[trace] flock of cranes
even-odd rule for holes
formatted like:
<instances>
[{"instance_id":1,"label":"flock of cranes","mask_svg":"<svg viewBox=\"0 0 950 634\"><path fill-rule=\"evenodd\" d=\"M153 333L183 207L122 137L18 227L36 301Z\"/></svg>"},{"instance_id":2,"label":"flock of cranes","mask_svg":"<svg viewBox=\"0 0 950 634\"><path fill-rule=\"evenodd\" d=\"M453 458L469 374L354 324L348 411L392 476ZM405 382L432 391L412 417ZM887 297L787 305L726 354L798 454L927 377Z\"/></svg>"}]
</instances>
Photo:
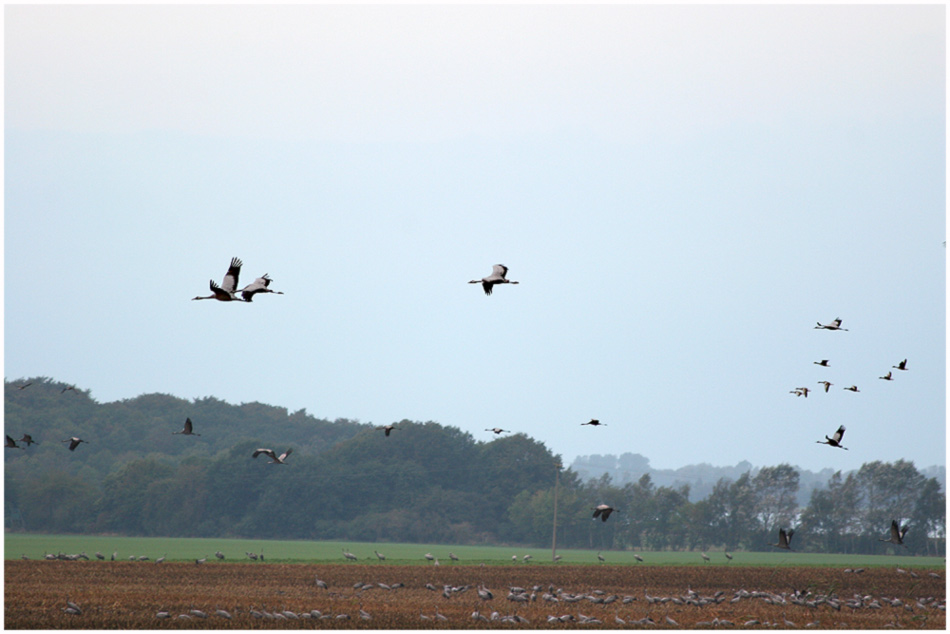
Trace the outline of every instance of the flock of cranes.
<instances>
[{"instance_id":1,"label":"flock of cranes","mask_svg":"<svg viewBox=\"0 0 950 634\"><path fill-rule=\"evenodd\" d=\"M835 448L849 450L841 444L847 427L841 424L831 437L826 435L824 441L816 441L817 444L825 444ZM904 546L903 537L907 530L907 525L901 528L896 520L892 520L890 538L878 540ZM785 529L780 529L778 542L772 546L790 550L790 543L794 531L790 530L786 533ZM833 331L849 331L842 327L842 321L839 317L831 322L825 325L818 321L814 329L821 329ZM811 390L807 387L797 387L789 393L807 398ZM908 371L906 358L891 368L901 371ZM831 366L829 359L822 359L812 364L827 368ZM833 383L827 380L817 382L824 387L824 391L828 393ZM888 371L885 375L877 378L888 381L894 381L892 371ZM842 388L858 394L861 390L855 385Z\"/></svg>"},{"instance_id":2,"label":"flock of cranes","mask_svg":"<svg viewBox=\"0 0 950 634\"><path fill-rule=\"evenodd\" d=\"M826 444L833 447L848 450L840 444L846 429L845 425L840 425L838 429L831 437L825 436L825 441L815 441L819 444ZM849 331L841 327L842 321L839 317L828 324L822 324L818 322L814 328L836 331ZM807 398L811 390L807 387L797 387L789 393ZM907 372L907 359L905 358L891 368ZM829 392L830 387L834 384L827 380L822 380L817 383L823 386L825 393ZM812 363L824 367L830 367L830 361L826 358ZM889 381L893 381L892 371L888 371L885 375L877 378ZM842 389L856 393L861 391L855 384Z\"/></svg>"},{"instance_id":3,"label":"flock of cranes","mask_svg":"<svg viewBox=\"0 0 950 634\"><path fill-rule=\"evenodd\" d=\"M842 321L839 317L828 324L821 324L819 321L814 328L835 331L848 331L848 329L841 327ZM809 387L797 387L789 392L799 397L804 396L806 399L811 390ZM891 368L903 371L907 371L907 360L906 358ZM826 393L829 393L830 387L834 384L826 380L822 380L817 383L823 386ZM829 359L823 359L812 363L824 367L831 367ZM893 373L889 370L885 375L877 378L884 380L893 381ZM856 385L851 385L842 389L856 393L861 391Z\"/></svg>"},{"instance_id":4,"label":"flock of cranes","mask_svg":"<svg viewBox=\"0 0 950 634\"><path fill-rule=\"evenodd\" d=\"M903 539L908 529L907 525L901 527L896 520L892 520L889 538L878 541L904 546ZM846 430L845 425L841 424L831 437L826 435L824 441L815 441L819 444L824 444L837 448L847 450L841 443ZM780 528L777 544L769 544L774 547L786 550L791 550L790 543L795 530ZM617 510L606 504L601 504L593 508L593 517L596 521L598 517L605 523L611 513ZM832 331L849 331L842 327L842 321L839 317L827 324L818 323L813 329L822 329ZM806 387L797 387L789 393L807 398L812 389ZM908 371L906 358L891 368L901 371ZM830 362L827 358L812 362L820 367L830 367ZM824 386L826 394L833 384L829 381L824 380L817 383ZM582 425L600 426L604 424L594 419ZM889 381L893 380L892 372L888 371L886 375L878 378ZM855 384L843 389L854 392L861 392ZM711 558L703 551L701 555L704 561L708 562ZM727 552L726 556L731 562L732 556ZM495 433L503 431L496 428ZM603 561L599 553L598 558ZM638 555L637 560L642 560Z\"/></svg>"},{"instance_id":5,"label":"flock of cranes","mask_svg":"<svg viewBox=\"0 0 950 634\"><path fill-rule=\"evenodd\" d=\"M661 595L651 588L643 589L641 594L628 594L621 588L600 589L589 585L573 588L530 581L521 585L510 584L494 592L482 582L458 585L425 583L424 587L437 602L437 597L459 604L470 591L474 591L473 611L469 614L467 609L446 610L448 617L436 607L433 617L421 612L417 618L422 622L440 622L450 629L471 629L471 624L488 623L532 625L532 620L519 614L514 606L545 605L547 610L525 613L533 619L543 619L548 626L613 626L664 627L680 629L802 629L796 622L789 620L786 609L810 620L803 628L815 630L849 628L848 623L839 621L834 614L889 611L895 620L883 627L912 627L922 621L927 628L929 613L945 612L945 597L920 595L910 598L877 593L839 596L834 587L824 593L818 588L788 590L781 592L739 589L699 592L687 586L685 591L667 591ZM358 581L349 588L313 577L313 585L323 591L316 596L357 601L352 614L327 608L298 611L242 605L226 610L217 605L209 605L202 609L191 604L174 619L185 622L214 617L246 623L262 620L289 622L373 620L372 607L363 603L372 601L373 594L384 593L385 597L375 602L375 606L413 601L406 595L397 598L390 593L418 590L411 583ZM86 611L67 596L62 612L80 617ZM157 620L173 619L174 612L163 607L153 614ZM505 610L496 601L505 601L515 612L504 616L498 610ZM911 623L901 625L898 614L912 614ZM920 578L915 572L896 568L896 574ZM735 622L727 619L730 605L739 607L731 618L739 617ZM713 618L695 621L696 610ZM773 610L775 621L758 620ZM864 568L848 569L841 573L863 573ZM929 576L940 580L940 575L931 571ZM597 608L596 616L583 614ZM781 620L777 619L777 609L782 609Z\"/></svg>"},{"instance_id":6,"label":"flock of cranes","mask_svg":"<svg viewBox=\"0 0 950 634\"><path fill-rule=\"evenodd\" d=\"M284 294L268 288L273 280L266 273L242 289L238 289L240 273L243 263L239 257L233 257L220 285L212 279L209 284L212 294L208 296L196 296L193 300L213 299L226 302L236 301L250 303L255 295L263 293ZM471 280L469 284L481 284L486 295L491 295L495 286L501 284L518 284L519 282L507 279L508 266L497 264L492 267L492 274L477 280ZM262 454L270 458L269 464L285 465L292 452L291 448L280 454L269 448L259 448L252 453L253 459ZM879 540L903 546L903 538L908 526L901 527L895 519L892 523L890 538ZM816 443L847 450L840 444L847 428L842 424L831 437L826 435L824 440ZM606 504L601 504L593 508L593 520L600 518L604 523L616 509ZM780 529L778 542L770 546L788 550L794 530ZM25 449L16 443L21 442L29 446L36 443L29 434L25 434L19 441L6 434L6 448ZM847 331L839 317L827 324L818 323L814 328L832 331ZM201 436L193 430L194 425L190 418L186 418L183 429L172 433L187 436ZM73 452L82 443L87 441L74 436L61 442L69 444L68 449ZM807 387L798 387L791 391L794 395L807 397L812 390ZM386 437L399 428L394 424L376 427L384 432ZM498 426L484 430L497 435L511 432ZM581 426L607 426L595 417ZM907 372L907 358L891 368ZM830 367L829 359L822 359L813 363L822 367ZM828 392L833 383L824 379L818 382ZM344 558L356 560L356 556L344 549ZM893 381L892 372L888 372L879 379ZM854 392L860 391L855 384L843 389ZM75 391L75 386L67 385L61 392ZM30 382L16 387L21 390L31 386ZM438 562L431 554L427 553L424 558ZM385 560L384 556L374 551L379 560ZM709 557L703 552L703 560L708 561ZM598 560L605 561L599 552ZM726 553L727 558L731 560L732 556ZM642 557L636 556L638 561L642 561ZM450 554L453 561L458 559Z\"/></svg>"}]
</instances>

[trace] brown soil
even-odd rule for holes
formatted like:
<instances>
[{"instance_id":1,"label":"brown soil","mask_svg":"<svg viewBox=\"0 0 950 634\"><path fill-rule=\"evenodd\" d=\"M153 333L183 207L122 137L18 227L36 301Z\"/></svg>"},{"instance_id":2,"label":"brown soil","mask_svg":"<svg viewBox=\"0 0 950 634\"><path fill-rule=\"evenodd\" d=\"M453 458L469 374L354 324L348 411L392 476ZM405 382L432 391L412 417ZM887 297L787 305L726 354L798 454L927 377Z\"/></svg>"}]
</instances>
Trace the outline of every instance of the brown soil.
<instances>
[{"instance_id":1,"label":"brown soil","mask_svg":"<svg viewBox=\"0 0 950 634\"><path fill-rule=\"evenodd\" d=\"M829 568L597 566L530 565L522 567L465 566L327 565L210 562L202 565L180 563L10 560L5 562L5 628L10 629L207 629L310 628L333 629L452 629L520 627L499 622L479 623L470 617L475 609L484 614L516 614L530 620L529 628L644 628L629 622L649 616L663 629L689 629L720 618L732 622L734 629L755 618L761 625L795 629L784 621L820 629L881 629L887 627L945 630L945 580L917 570L917 577L892 569L869 569L859 575ZM825 605L810 607L752 597L730 602L739 589L790 596L795 592L837 596L842 602L840 611ZM595 589L620 598L607 606L584 599L576 603L543 601L540 596L552 586L568 593L596 596ZM251 609L262 611L320 612L333 615L348 614L350 619L262 619L251 616ZM701 606L675 603L690 591L709 597L722 590L725 601ZM507 600L509 586L540 587L533 602L521 603ZM565 614L593 616L602 622L589 625L548 623L546 618ZM355 583L405 583L405 588L355 590ZM882 607L846 607L846 600L865 596L864 606L876 598ZM481 583L491 589L495 597L486 603L478 598L475 587ZM443 585L473 587L445 599ZM208 612L208 618L178 619L193 608ZM65 613L67 599L81 606L82 615ZM213 614L218 607L232 613L232 621ZM880 598L899 598L904 605L896 608ZM649 603L646 596L671 598L666 603ZM329 591L316 587L316 577L329 583ZM158 619L159 610L169 611L171 618ZM360 620L360 606L372 619ZM680 628L667 624L666 617L673 618ZM636 597L631 603L621 603L624 596ZM438 611L447 621L432 619ZM425 588L426 583L436 586L436 592Z\"/></svg>"}]
</instances>

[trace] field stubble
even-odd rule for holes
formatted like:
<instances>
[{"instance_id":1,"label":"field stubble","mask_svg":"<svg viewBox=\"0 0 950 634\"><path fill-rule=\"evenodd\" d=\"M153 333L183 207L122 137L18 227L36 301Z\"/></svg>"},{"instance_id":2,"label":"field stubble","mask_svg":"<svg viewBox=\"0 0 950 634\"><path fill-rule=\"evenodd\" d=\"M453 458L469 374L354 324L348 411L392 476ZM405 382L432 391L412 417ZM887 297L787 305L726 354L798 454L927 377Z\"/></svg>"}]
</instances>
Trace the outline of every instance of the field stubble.
<instances>
[{"instance_id":1,"label":"field stubble","mask_svg":"<svg viewBox=\"0 0 950 634\"><path fill-rule=\"evenodd\" d=\"M783 568L712 566L665 567L627 566L434 566L273 564L113 562L9 561L5 563L5 628L10 629L258 629L262 628L385 629L586 628L580 623L547 623L548 615L583 614L601 620L593 628L644 628L629 623L650 616L660 629L689 629L716 618L731 621L737 629L750 620L787 627L786 619L800 628L817 621L816 629L879 629L891 626L916 629L946 629L945 612L932 604L916 605L919 598L936 597L939 604L944 604L945 580L921 571L916 578L889 568L874 568L857 575L835 568ZM787 602L779 605L757 597L730 601L740 589L788 596L796 591L838 596L842 603L840 611L824 605L814 608ZM597 589L620 598L606 606L589 601L549 603L540 598L551 586L567 593L591 595ZM254 619L250 610L349 614L349 620L303 618L283 620ZM723 590L725 601L704 605L648 602L645 597L681 597L691 590L704 597ZM516 614L529 620L531 625L475 622L470 616L475 609L487 616L496 610L500 615ZM509 586L541 587L534 602L522 603L506 600ZM855 596L902 600L899 608L880 600L881 607L848 608L844 603ZM474 588L482 583L493 591L494 599L482 602ZM473 587L445 598L442 591L445 585ZM209 618L178 619L194 608L209 613ZM65 613L67 598L83 608L80 616ZM386 591L375 584L399 583L406 587ZM218 608L231 612L232 621L213 615ZM376 586L365 591L353 589L357 582ZM316 586L316 577L329 583L329 591ZM168 610L172 618L159 620L155 613ZM359 618L361 608L371 616L370 621ZM624 605L623 596L637 599ZM448 620L434 619L436 611ZM666 623L669 616L680 628Z\"/></svg>"}]
</instances>

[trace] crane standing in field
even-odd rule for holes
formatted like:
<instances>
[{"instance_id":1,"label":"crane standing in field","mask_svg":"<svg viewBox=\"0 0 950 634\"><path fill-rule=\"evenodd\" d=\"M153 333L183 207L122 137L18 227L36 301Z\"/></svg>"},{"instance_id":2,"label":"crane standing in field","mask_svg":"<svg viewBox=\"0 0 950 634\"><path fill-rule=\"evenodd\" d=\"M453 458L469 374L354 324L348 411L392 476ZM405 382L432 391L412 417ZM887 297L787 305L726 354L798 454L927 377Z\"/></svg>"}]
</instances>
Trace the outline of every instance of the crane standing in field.
<instances>
[{"instance_id":1,"label":"crane standing in field","mask_svg":"<svg viewBox=\"0 0 950 634\"><path fill-rule=\"evenodd\" d=\"M213 295L193 297L193 300L211 299L215 299L219 301L247 301L241 299L236 292L238 282L241 268L243 263L239 258L233 257L227 272L220 286L212 279L210 282L210 288Z\"/></svg>"},{"instance_id":2,"label":"crane standing in field","mask_svg":"<svg viewBox=\"0 0 950 634\"><path fill-rule=\"evenodd\" d=\"M501 264L497 264L493 266L491 274L479 280L471 280L469 284L481 284L486 295L492 295L493 285L500 284L518 284L519 282L515 281L511 281L506 278L508 267Z\"/></svg>"}]
</instances>

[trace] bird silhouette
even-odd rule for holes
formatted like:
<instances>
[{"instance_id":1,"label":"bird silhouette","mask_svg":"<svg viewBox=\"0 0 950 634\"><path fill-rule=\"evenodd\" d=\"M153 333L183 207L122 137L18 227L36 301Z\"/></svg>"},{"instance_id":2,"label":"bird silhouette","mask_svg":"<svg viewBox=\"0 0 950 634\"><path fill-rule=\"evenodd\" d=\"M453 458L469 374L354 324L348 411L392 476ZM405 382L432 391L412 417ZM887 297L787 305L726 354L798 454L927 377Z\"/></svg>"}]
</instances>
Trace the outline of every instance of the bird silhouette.
<instances>
[{"instance_id":1,"label":"bird silhouette","mask_svg":"<svg viewBox=\"0 0 950 634\"><path fill-rule=\"evenodd\" d=\"M493 266L491 274L479 280L471 280L469 284L481 284L486 295L492 295L493 285L500 284L518 284L519 282L515 281L511 281L506 278L508 267L501 264L497 264Z\"/></svg>"},{"instance_id":2,"label":"bird silhouette","mask_svg":"<svg viewBox=\"0 0 950 634\"><path fill-rule=\"evenodd\" d=\"M840 425L837 431L830 438L826 435L826 441L815 441L819 444L825 444L846 450L848 450L840 444L846 429L845 425Z\"/></svg>"},{"instance_id":3,"label":"bird silhouette","mask_svg":"<svg viewBox=\"0 0 950 634\"><path fill-rule=\"evenodd\" d=\"M901 361L898 365L892 367L899 370L905 371L907 370L906 363L907 365L907 360L905 357L905 359Z\"/></svg>"},{"instance_id":4,"label":"bird silhouette","mask_svg":"<svg viewBox=\"0 0 950 634\"><path fill-rule=\"evenodd\" d=\"M611 513L616 509L606 504L601 504L593 508L594 511L593 516L594 519L600 517L603 522L606 522Z\"/></svg>"},{"instance_id":5,"label":"bird silhouette","mask_svg":"<svg viewBox=\"0 0 950 634\"><path fill-rule=\"evenodd\" d=\"M212 279L210 282L210 288L213 295L193 297L193 300L214 299L221 301L246 301L237 296L236 291L241 268L243 264L239 258L234 256L220 286Z\"/></svg>"},{"instance_id":6,"label":"bird silhouette","mask_svg":"<svg viewBox=\"0 0 950 634\"><path fill-rule=\"evenodd\" d=\"M819 321L815 329L841 330L846 331L848 330L841 327L842 320L840 318L836 318L835 320L828 324L821 324Z\"/></svg>"},{"instance_id":7,"label":"bird silhouette","mask_svg":"<svg viewBox=\"0 0 950 634\"><path fill-rule=\"evenodd\" d=\"M778 543L774 544L770 544L771 546L788 550L790 550L790 544L792 537L794 533L794 530L790 530L786 533L785 529L780 529Z\"/></svg>"},{"instance_id":8,"label":"bird silhouette","mask_svg":"<svg viewBox=\"0 0 950 634\"><path fill-rule=\"evenodd\" d=\"M607 425L602 423L597 419L593 419L593 418L588 422L586 423L582 423L581 426L589 425L592 426L605 426Z\"/></svg>"},{"instance_id":9,"label":"bird silhouette","mask_svg":"<svg viewBox=\"0 0 950 634\"><path fill-rule=\"evenodd\" d=\"M289 449L278 456L272 449L266 448L259 448L253 452L252 457L255 458L261 454L267 455L272 460L267 464L286 464L285 461L288 456L292 453L292 449Z\"/></svg>"},{"instance_id":10,"label":"bird silhouette","mask_svg":"<svg viewBox=\"0 0 950 634\"><path fill-rule=\"evenodd\" d=\"M173 434L190 435L199 436L202 434L198 434L193 431L193 424L190 418L186 418L183 429L182 431L172 432Z\"/></svg>"},{"instance_id":11,"label":"bird silhouette","mask_svg":"<svg viewBox=\"0 0 950 634\"><path fill-rule=\"evenodd\" d=\"M909 527L907 526L900 527L896 520L892 520L890 528L890 534L888 539L879 539L879 541L892 543L896 545L906 546L903 541L906 533Z\"/></svg>"},{"instance_id":12,"label":"bird silhouette","mask_svg":"<svg viewBox=\"0 0 950 634\"><path fill-rule=\"evenodd\" d=\"M254 295L261 293L283 294L283 292L269 289L269 284L273 281L266 273L261 277L257 278L250 284L239 291L245 302L252 302Z\"/></svg>"},{"instance_id":13,"label":"bird silhouette","mask_svg":"<svg viewBox=\"0 0 950 634\"><path fill-rule=\"evenodd\" d=\"M68 450L73 451L78 447L80 443L88 443L88 441L83 440L77 437L71 437L60 442L69 443Z\"/></svg>"}]
</instances>

